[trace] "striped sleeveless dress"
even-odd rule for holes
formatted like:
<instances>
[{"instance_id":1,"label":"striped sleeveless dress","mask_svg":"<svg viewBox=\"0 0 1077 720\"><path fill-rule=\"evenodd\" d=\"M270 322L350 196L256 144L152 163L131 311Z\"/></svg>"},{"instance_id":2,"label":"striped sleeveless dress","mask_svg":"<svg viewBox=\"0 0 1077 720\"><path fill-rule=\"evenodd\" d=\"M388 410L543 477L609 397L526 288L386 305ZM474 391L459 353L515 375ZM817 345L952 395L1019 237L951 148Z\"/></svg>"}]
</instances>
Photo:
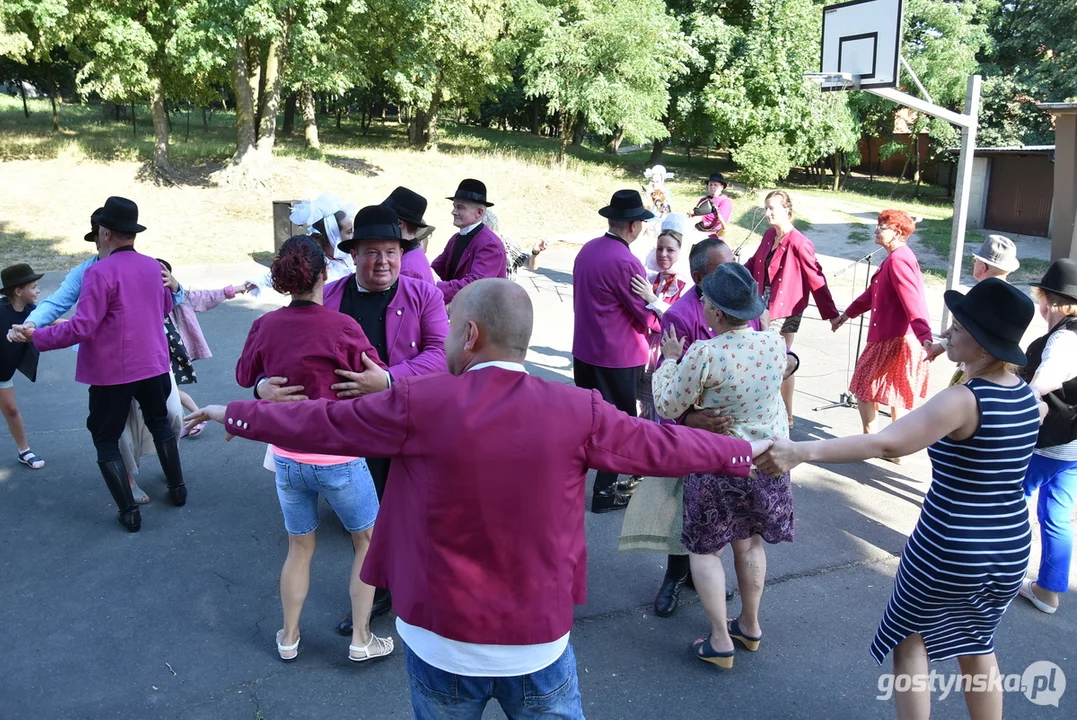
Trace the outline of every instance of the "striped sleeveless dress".
<instances>
[{"instance_id":1,"label":"striped sleeveless dress","mask_svg":"<svg viewBox=\"0 0 1077 720\"><path fill-rule=\"evenodd\" d=\"M975 378L965 384L976 396L980 411L980 425L972 438L959 442L944 438L927 449L934 474L918 521L903 551L896 577L894 590L871 646L872 655L880 665L897 643L917 632L923 637L931 662L993 652L993 635L1006 609L1017 593L1029 563L1031 535L1022 483L1039 432L1039 417L1036 399L1026 382L1008 387Z\"/></svg>"}]
</instances>

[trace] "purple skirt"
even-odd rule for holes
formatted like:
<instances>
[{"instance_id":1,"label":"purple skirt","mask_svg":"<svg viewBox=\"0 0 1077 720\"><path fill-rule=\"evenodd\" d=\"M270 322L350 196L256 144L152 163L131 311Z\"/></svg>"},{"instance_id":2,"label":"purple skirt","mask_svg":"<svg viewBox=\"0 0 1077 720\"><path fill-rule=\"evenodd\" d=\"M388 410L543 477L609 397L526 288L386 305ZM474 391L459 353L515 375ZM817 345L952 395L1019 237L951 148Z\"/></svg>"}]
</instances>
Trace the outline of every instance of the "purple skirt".
<instances>
[{"instance_id":1,"label":"purple skirt","mask_svg":"<svg viewBox=\"0 0 1077 720\"><path fill-rule=\"evenodd\" d=\"M684 478L684 515L682 541L687 550L694 554L712 554L733 541L747 539L758 534L768 543L790 542L794 540L794 521L792 491L789 473L771 476L754 469L747 478L705 474L690 474Z\"/></svg>"}]
</instances>

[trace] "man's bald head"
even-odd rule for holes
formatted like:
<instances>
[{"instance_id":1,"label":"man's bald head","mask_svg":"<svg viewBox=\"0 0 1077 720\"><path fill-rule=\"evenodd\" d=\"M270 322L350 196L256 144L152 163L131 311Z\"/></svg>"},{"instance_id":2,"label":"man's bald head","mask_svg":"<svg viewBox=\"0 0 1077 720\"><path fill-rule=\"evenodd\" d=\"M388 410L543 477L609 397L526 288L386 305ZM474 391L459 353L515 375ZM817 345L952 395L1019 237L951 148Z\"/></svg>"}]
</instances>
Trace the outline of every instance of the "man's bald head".
<instances>
[{"instance_id":1,"label":"man's bald head","mask_svg":"<svg viewBox=\"0 0 1077 720\"><path fill-rule=\"evenodd\" d=\"M453 298L450 316L451 327L446 342L446 352L451 373L458 374L474 363L498 360L522 362L526 354L533 328L533 307L530 298L521 287L506 279L482 279L468 285ZM474 331L469 330L468 324L473 324ZM471 337L472 332L477 332L477 337Z\"/></svg>"}]
</instances>

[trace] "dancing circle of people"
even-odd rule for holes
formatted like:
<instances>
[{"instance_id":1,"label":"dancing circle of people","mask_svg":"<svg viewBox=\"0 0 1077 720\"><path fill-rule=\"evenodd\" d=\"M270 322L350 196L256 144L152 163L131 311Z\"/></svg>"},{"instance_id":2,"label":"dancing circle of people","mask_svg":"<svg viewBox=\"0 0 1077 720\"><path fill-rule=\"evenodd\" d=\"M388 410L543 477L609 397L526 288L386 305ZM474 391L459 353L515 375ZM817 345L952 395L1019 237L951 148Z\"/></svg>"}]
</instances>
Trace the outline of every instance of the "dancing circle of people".
<instances>
[{"instance_id":1,"label":"dancing circle of people","mask_svg":"<svg viewBox=\"0 0 1077 720\"><path fill-rule=\"evenodd\" d=\"M21 263L2 270L0 403L23 465L41 471L46 462L31 450L14 395L15 371L35 381L40 352L77 346L76 381L89 386L88 428L122 528L138 533L149 496L136 482L140 460L152 447L160 459L170 504L183 507L188 499L177 440L197 437L212 420L233 436L267 443L265 467L273 472L289 548L279 577L283 622L274 642L282 662L301 657L300 626L323 497L351 536L350 610L336 630L350 638L347 659L360 664L395 652L394 638L373 635L369 619L395 609L416 717L432 717L449 699L461 717L478 717L491 698L511 717L583 717L572 644L573 606L586 603L585 477L592 468L591 513L625 510L619 549L668 555L653 610L662 618L674 614L686 584L697 590L710 632L690 645L696 658L731 671L738 651L762 651L766 545L795 540L791 469L800 464L901 458L927 448L933 482L901 557L891 598L869 648L878 664L892 651L895 674L927 674L928 662L956 658L966 675L998 673L992 637L1009 604L1019 594L1044 613L1054 613L1068 587L1077 456L1077 261L1057 260L1034 286L1034 301L1005 281L1018 266L1014 242L995 234L975 254L973 288L944 295L954 322L939 338L932 335L922 272L908 241L916 227L905 211L881 212L875 240L886 255L863 294L840 312L810 240L795 227L792 197L777 189L764 198L769 230L743 266L723 238L732 224L726 179L715 172L691 214L673 214L663 183L673 175L656 165L643 191L619 190L599 212L609 229L580 248L573 269L573 387L532 377L524 364L533 328L533 306L526 291L506 279L524 264L534 271L545 241L528 250L501 237L483 182L466 178L449 198L455 234L434 261L427 260L427 198L399 186L380 204L357 208L327 194L294 206L291 220L310 229L283 242L265 275L210 291L184 289L167 261L138 253L139 210L132 200L111 196L89 219L97 254L68 273L57 291L38 304L40 273ZM833 330L871 311L867 342L850 382L864 428L862 435L812 442L792 442L794 377L800 363L792 348L810 299ZM253 391L255 399L200 407L180 388L198 382L193 363L211 355L196 316L241 293L273 289L291 302L254 320L236 367L236 383ZM949 387L925 402L930 362L943 353L961 367ZM1026 578L1032 540L1026 500L1037 492L1043 554L1037 576ZM1002 691L989 688L965 696L972 717L1001 717ZM927 716L930 693L897 692L898 717ZM730 618L723 551L731 545L741 612ZM1019 344L1037 309L1050 329L1024 352ZM469 457L474 438L481 438L487 454L478 466ZM889 407L892 423L879 430L878 407Z\"/></svg>"}]
</instances>

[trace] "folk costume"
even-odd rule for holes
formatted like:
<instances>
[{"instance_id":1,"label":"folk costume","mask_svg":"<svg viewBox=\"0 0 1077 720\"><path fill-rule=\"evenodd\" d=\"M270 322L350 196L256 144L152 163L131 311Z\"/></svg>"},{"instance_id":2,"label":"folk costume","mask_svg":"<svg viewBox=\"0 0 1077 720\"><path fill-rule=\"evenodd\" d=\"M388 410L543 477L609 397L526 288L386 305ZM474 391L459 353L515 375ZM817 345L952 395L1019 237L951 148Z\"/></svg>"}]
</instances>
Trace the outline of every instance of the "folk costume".
<instances>
[{"instance_id":1,"label":"folk costume","mask_svg":"<svg viewBox=\"0 0 1077 720\"><path fill-rule=\"evenodd\" d=\"M573 374L577 387L598 390L607 401L632 417L637 416L636 397L642 371L647 362L650 348L648 334L661 330L658 318L631 289L631 278L645 275L643 266L630 250L628 242L610 231L588 242L577 255L573 270L574 307ZM632 189L615 192L609 205L599 210L599 214L611 220L628 221L647 221L655 216L644 208L640 194ZM615 487L618 475L600 469L593 485L592 512L604 512L625 507L629 499Z\"/></svg>"},{"instance_id":2,"label":"folk costume","mask_svg":"<svg viewBox=\"0 0 1077 720\"><path fill-rule=\"evenodd\" d=\"M721 173L712 173L708 179L707 183L718 183L722 185L722 192L716 195L704 195L697 203L691 215L700 219L696 224L696 229L702 232L711 233L719 237L724 237L728 227L733 208L731 199L724 194L724 189L728 186L724 177Z\"/></svg>"},{"instance_id":3,"label":"folk costume","mask_svg":"<svg viewBox=\"0 0 1077 720\"><path fill-rule=\"evenodd\" d=\"M781 333L795 333L798 329L810 295L814 297L819 312L823 320L829 320L839 315L821 267L816 257L813 243L798 230L793 227L780 241L776 240L777 230L772 227L766 231L756 252L745 264L761 290L772 322L783 320Z\"/></svg>"},{"instance_id":4,"label":"folk costume","mask_svg":"<svg viewBox=\"0 0 1077 720\"><path fill-rule=\"evenodd\" d=\"M119 521L130 533L140 530L140 515L124 470L119 444L133 399L137 400L154 441L165 474L171 500L177 507L187 503L176 438L168 417L167 401L171 388L168 346L162 327L163 318L173 309L172 294L161 284L161 268L157 261L137 252L132 245L121 246L86 271L76 313L69 322L36 330L31 339L40 351L79 345L75 380L89 385L90 410L87 422L97 452L99 468L119 508ZM137 204L124 198L109 197L98 224L117 233L137 234L146 229L138 223Z\"/></svg>"},{"instance_id":5,"label":"folk costume","mask_svg":"<svg viewBox=\"0 0 1077 720\"><path fill-rule=\"evenodd\" d=\"M445 304L449 304L458 292L468 284L482 278L507 278L507 259L504 245L494 232L481 221L473 225L459 229L452 237L444 250L430 265L441 281L435 284L443 292ZM464 199L490 207L494 204L487 201L485 184L480 181L466 178L460 184L455 194L449 200Z\"/></svg>"}]
</instances>

